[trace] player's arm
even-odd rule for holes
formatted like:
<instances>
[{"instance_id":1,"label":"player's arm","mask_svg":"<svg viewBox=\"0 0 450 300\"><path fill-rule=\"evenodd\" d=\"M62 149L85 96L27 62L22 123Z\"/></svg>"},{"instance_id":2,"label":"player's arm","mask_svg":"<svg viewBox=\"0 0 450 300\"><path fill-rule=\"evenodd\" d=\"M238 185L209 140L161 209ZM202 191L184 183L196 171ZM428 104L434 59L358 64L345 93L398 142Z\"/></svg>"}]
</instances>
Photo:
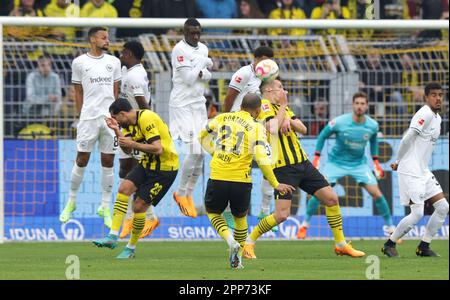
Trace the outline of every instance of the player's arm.
<instances>
[{"instance_id":1,"label":"player's arm","mask_svg":"<svg viewBox=\"0 0 450 300\"><path fill-rule=\"evenodd\" d=\"M216 117L207 124L204 129L202 129L198 138L202 148L210 154L213 155L215 149L214 148L214 141L216 137L216 136L217 120L218 117Z\"/></svg>"},{"instance_id":2,"label":"player's arm","mask_svg":"<svg viewBox=\"0 0 450 300\"><path fill-rule=\"evenodd\" d=\"M83 104L83 88L81 84L74 84L75 92L75 101L76 111L78 116L80 115Z\"/></svg>"},{"instance_id":3,"label":"player's arm","mask_svg":"<svg viewBox=\"0 0 450 300\"><path fill-rule=\"evenodd\" d=\"M120 88L120 79L119 81L115 81L114 84L114 98L117 99L119 98Z\"/></svg>"},{"instance_id":4,"label":"player's arm","mask_svg":"<svg viewBox=\"0 0 450 300\"><path fill-rule=\"evenodd\" d=\"M391 164L391 168L395 171L397 170L398 166L399 163L404 156L413 145L415 140L420 132L413 128L409 128L407 132L403 137L400 143L396 161L395 162Z\"/></svg>"},{"instance_id":5,"label":"player's arm","mask_svg":"<svg viewBox=\"0 0 450 300\"><path fill-rule=\"evenodd\" d=\"M147 140L147 144L139 143L126 138L123 138L122 142L121 144L121 140L119 137L119 145L125 144L126 143L130 145L130 148L147 153L151 154L160 155L163 153L163 148L161 142L161 140L159 136L157 136L150 140L151 141Z\"/></svg>"},{"instance_id":6,"label":"player's arm","mask_svg":"<svg viewBox=\"0 0 450 300\"><path fill-rule=\"evenodd\" d=\"M114 84L113 86L114 98L117 99L119 98L121 81L122 78L120 77L122 76L121 69L121 63L119 59L115 57L114 56L115 66L113 76Z\"/></svg>"},{"instance_id":7,"label":"player's arm","mask_svg":"<svg viewBox=\"0 0 450 300\"><path fill-rule=\"evenodd\" d=\"M378 136L378 132L376 132L371 136L370 141L370 149L374 165L376 177L380 179L384 177L384 172L380 164L379 163L379 153Z\"/></svg>"},{"instance_id":8,"label":"player's arm","mask_svg":"<svg viewBox=\"0 0 450 300\"><path fill-rule=\"evenodd\" d=\"M82 76L82 66L78 59L75 59L72 63L71 70L72 68L72 78L71 80L74 86L75 92L75 104L77 115L79 116L81 112L83 104L83 97Z\"/></svg>"},{"instance_id":9,"label":"player's arm","mask_svg":"<svg viewBox=\"0 0 450 300\"><path fill-rule=\"evenodd\" d=\"M272 135L276 135L281 127L285 119L285 116L287 104L286 103L282 104L281 104L277 113L274 118L270 119L266 124L266 128Z\"/></svg>"},{"instance_id":10,"label":"player's arm","mask_svg":"<svg viewBox=\"0 0 450 300\"><path fill-rule=\"evenodd\" d=\"M212 67L213 63L209 57L199 57L197 63L193 66L188 58L184 52L179 49L175 49L172 53L172 57L173 67L179 74L184 83L191 86L200 78L200 74L201 70L207 67Z\"/></svg>"},{"instance_id":11,"label":"player's arm","mask_svg":"<svg viewBox=\"0 0 450 300\"><path fill-rule=\"evenodd\" d=\"M228 87L227 93L224 102L224 112L230 112L231 109L237 96L239 95L240 91L239 91L234 88L230 87Z\"/></svg>"},{"instance_id":12,"label":"player's arm","mask_svg":"<svg viewBox=\"0 0 450 300\"><path fill-rule=\"evenodd\" d=\"M117 121L111 117L105 117L105 121L108 127L113 130L118 140L120 140L120 138L126 137L128 138L129 137L120 130L120 127ZM123 151L127 154L131 153L131 148L119 144L119 145ZM127 130L125 129L124 129L125 131Z\"/></svg>"},{"instance_id":13,"label":"player's arm","mask_svg":"<svg viewBox=\"0 0 450 300\"><path fill-rule=\"evenodd\" d=\"M318 168L319 167L320 159L321 152L324 146L325 142L334 132L335 121L333 120L326 125L317 138L315 151L314 154L314 159L312 163L314 167Z\"/></svg>"},{"instance_id":14,"label":"player's arm","mask_svg":"<svg viewBox=\"0 0 450 300\"><path fill-rule=\"evenodd\" d=\"M294 117L289 119L290 125L291 128L295 131L301 134L305 135L307 132L307 128L301 120L297 117Z\"/></svg>"}]
</instances>

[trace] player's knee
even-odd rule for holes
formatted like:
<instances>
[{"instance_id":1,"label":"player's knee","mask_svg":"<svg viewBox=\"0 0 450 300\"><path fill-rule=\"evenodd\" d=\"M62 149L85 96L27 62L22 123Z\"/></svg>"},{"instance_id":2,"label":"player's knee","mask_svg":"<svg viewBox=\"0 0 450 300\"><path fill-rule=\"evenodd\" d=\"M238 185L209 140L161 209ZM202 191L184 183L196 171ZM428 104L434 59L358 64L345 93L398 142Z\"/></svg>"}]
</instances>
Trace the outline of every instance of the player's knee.
<instances>
[{"instance_id":1,"label":"player's knee","mask_svg":"<svg viewBox=\"0 0 450 300\"><path fill-rule=\"evenodd\" d=\"M133 211L135 213L141 213L146 211L148 207L148 205L143 200L138 198L135 202L134 200Z\"/></svg>"},{"instance_id":2,"label":"player's knee","mask_svg":"<svg viewBox=\"0 0 450 300\"><path fill-rule=\"evenodd\" d=\"M126 184L127 183L123 183L119 186L118 191L118 193L125 195L130 195L132 194L131 187Z\"/></svg>"},{"instance_id":3,"label":"player's knee","mask_svg":"<svg viewBox=\"0 0 450 300\"><path fill-rule=\"evenodd\" d=\"M338 197L336 196L332 196L330 197L325 199L323 202L324 205L330 207L335 206L339 204Z\"/></svg>"},{"instance_id":4,"label":"player's knee","mask_svg":"<svg viewBox=\"0 0 450 300\"><path fill-rule=\"evenodd\" d=\"M448 201L444 198L440 200L436 202L435 202L433 206L434 206L436 212L443 216L445 216L448 214L449 210L449 205Z\"/></svg>"},{"instance_id":5,"label":"player's knee","mask_svg":"<svg viewBox=\"0 0 450 300\"><path fill-rule=\"evenodd\" d=\"M410 206L411 210L410 215L413 220L413 223L416 224L423 218L424 214L424 206L422 205L417 205L415 204Z\"/></svg>"},{"instance_id":6,"label":"player's knee","mask_svg":"<svg viewBox=\"0 0 450 300\"><path fill-rule=\"evenodd\" d=\"M81 167L86 167L88 163L88 159L87 159L83 157L77 157L76 162L77 166L83 168Z\"/></svg>"},{"instance_id":7,"label":"player's knee","mask_svg":"<svg viewBox=\"0 0 450 300\"><path fill-rule=\"evenodd\" d=\"M278 224L282 223L282 222L286 221L290 214L289 210L282 210L278 212L275 212L274 216L277 223Z\"/></svg>"}]
</instances>

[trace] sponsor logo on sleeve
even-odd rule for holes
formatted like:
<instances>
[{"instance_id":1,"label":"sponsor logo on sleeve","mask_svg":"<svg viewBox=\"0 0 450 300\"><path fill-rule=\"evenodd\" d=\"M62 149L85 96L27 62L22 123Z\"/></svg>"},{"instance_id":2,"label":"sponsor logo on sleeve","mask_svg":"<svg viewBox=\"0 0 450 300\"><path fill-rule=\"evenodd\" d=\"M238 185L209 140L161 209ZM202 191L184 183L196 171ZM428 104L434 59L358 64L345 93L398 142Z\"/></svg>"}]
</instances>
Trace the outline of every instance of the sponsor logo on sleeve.
<instances>
[{"instance_id":1,"label":"sponsor logo on sleeve","mask_svg":"<svg viewBox=\"0 0 450 300\"><path fill-rule=\"evenodd\" d=\"M419 125L423 125L425 121L422 117L421 119L419 119L418 123Z\"/></svg>"},{"instance_id":2,"label":"sponsor logo on sleeve","mask_svg":"<svg viewBox=\"0 0 450 300\"><path fill-rule=\"evenodd\" d=\"M234 82L241 83L242 79L241 77L237 76L236 76L234 80L236 81Z\"/></svg>"},{"instance_id":3,"label":"sponsor logo on sleeve","mask_svg":"<svg viewBox=\"0 0 450 300\"><path fill-rule=\"evenodd\" d=\"M179 63L185 62L184 61L184 56L178 56L177 59Z\"/></svg>"}]
</instances>

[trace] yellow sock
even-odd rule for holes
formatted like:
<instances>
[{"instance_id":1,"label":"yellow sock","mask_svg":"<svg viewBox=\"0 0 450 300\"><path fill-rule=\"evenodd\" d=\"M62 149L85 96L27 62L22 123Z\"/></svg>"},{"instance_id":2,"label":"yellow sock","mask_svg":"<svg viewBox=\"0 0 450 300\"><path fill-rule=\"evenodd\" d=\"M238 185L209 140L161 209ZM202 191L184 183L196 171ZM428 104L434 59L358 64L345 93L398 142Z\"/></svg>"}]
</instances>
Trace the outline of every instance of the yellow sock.
<instances>
[{"instance_id":1,"label":"yellow sock","mask_svg":"<svg viewBox=\"0 0 450 300\"><path fill-rule=\"evenodd\" d=\"M142 212L144 213L134 213L132 228L130 239L128 245L129 246L134 247L137 243L138 241L145 224L146 212Z\"/></svg>"},{"instance_id":2,"label":"yellow sock","mask_svg":"<svg viewBox=\"0 0 450 300\"><path fill-rule=\"evenodd\" d=\"M119 193L118 193L114 204L113 217L111 228L112 233L118 235L118 232L123 222L123 220L126 214L128 206L128 202L129 196Z\"/></svg>"},{"instance_id":3,"label":"yellow sock","mask_svg":"<svg viewBox=\"0 0 450 300\"><path fill-rule=\"evenodd\" d=\"M273 214L270 215L261 220L252 232L249 237L252 241L256 241L261 235L267 232L277 225L277 223Z\"/></svg>"},{"instance_id":4,"label":"yellow sock","mask_svg":"<svg viewBox=\"0 0 450 300\"><path fill-rule=\"evenodd\" d=\"M339 205L337 205L330 207L326 206L326 216L330 227L334 236L334 241L335 239L336 244L345 242L345 239L342 227L342 218Z\"/></svg>"},{"instance_id":5,"label":"yellow sock","mask_svg":"<svg viewBox=\"0 0 450 300\"><path fill-rule=\"evenodd\" d=\"M245 243L246 237L247 239L248 230L247 217L245 216L243 217L234 217L235 222L234 237L235 241L236 241L243 247Z\"/></svg>"},{"instance_id":6,"label":"yellow sock","mask_svg":"<svg viewBox=\"0 0 450 300\"><path fill-rule=\"evenodd\" d=\"M228 243L230 243L231 235L226 222L222 215L221 214L211 213L207 213L208 218L209 218L211 223L220 236Z\"/></svg>"}]
</instances>

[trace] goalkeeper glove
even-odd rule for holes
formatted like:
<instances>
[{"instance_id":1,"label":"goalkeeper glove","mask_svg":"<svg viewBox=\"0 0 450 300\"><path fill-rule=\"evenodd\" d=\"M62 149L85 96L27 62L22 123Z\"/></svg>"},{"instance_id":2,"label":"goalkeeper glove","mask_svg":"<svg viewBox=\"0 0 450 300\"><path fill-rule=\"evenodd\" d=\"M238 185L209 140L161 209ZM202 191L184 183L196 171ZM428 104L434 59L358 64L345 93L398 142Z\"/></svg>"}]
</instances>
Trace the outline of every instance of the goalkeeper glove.
<instances>
[{"instance_id":1,"label":"goalkeeper glove","mask_svg":"<svg viewBox=\"0 0 450 300\"><path fill-rule=\"evenodd\" d=\"M320 152L316 151L315 150L314 159L312 163L314 167L318 169L320 160Z\"/></svg>"},{"instance_id":2,"label":"goalkeeper glove","mask_svg":"<svg viewBox=\"0 0 450 300\"><path fill-rule=\"evenodd\" d=\"M374 166L375 170L376 177L377 179L381 179L384 178L384 171L382 169L381 165L379 163L378 156L374 156L373 159Z\"/></svg>"}]
</instances>

